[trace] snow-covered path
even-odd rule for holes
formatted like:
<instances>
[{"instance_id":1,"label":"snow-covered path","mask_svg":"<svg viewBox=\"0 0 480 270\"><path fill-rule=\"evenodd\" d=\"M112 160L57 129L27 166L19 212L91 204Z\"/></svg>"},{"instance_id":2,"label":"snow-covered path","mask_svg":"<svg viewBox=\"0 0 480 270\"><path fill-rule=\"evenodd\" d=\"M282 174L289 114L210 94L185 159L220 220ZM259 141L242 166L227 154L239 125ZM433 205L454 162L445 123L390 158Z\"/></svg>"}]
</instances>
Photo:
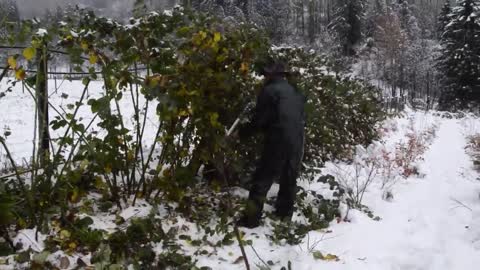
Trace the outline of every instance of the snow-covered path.
<instances>
[{"instance_id":1,"label":"snow-covered path","mask_svg":"<svg viewBox=\"0 0 480 270\"><path fill-rule=\"evenodd\" d=\"M333 227L333 232L329 237L336 238L322 242L320 250L337 254L343 259L341 263L329 263L329 269L410 270L455 270L478 269L480 265L480 184L471 168L472 161L465 151L466 140L462 132L461 120L450 120L442 119L437 137L425 155L425 161L422 167L427 176L423 179L409 179L396 188L394 201L390 203L379 202L373 207L375 214L383 218L379 223L361 215L355 215L354 224L340 224ZM309 266L301 269L318 269L318 263Z\"/></svg>"},{"instance_id":2,"label":"snow-covered path","mask_svg":"<svg viewBox=\"0 0 480 270\"><path fill-rule=\"evenodd\" d=\"M447 119L420 112L410 112L410 116L421 131L435 122L439 125L435 138L424 156L424 160L420 165L420 171L426 176L422 178L412 177L400 180L393 190L394 199L389 202L382 199L382 191L374 185L367 192L364 202L381 220L375 221L364 213L354 210L349 213L350 222L332 223L327 232L311 231L302 244L295 246L272 246L269 241L261 237L253 238L253 244L263 261L272 261L275 265L267 269L277 270L291 262L292 269L307 270L327 269L332 270L472 270L480 268L480 183L477 179L479 175L472 168L472 161L465 151L467 129L471 129L467 122L472 121L479 127L480 123L478 119ZM230 260L218 261L207 258L200 258L200 265L207 265L215 269L245 269L241 263L232 265ZM397 119L403 125L393 137L386 138L389 143L394 143L406 135L402 132L408 124L408 118ZM313 251L337 255L341 260L331 262L314 259ZM248 248L247 254L253 266L265 264ZM238 247L232 246L220 251L218 255L228 259L228 252L238 254ZM270 233L265 227L247 231L261 236Z\"/></svg>"}]
</instances>

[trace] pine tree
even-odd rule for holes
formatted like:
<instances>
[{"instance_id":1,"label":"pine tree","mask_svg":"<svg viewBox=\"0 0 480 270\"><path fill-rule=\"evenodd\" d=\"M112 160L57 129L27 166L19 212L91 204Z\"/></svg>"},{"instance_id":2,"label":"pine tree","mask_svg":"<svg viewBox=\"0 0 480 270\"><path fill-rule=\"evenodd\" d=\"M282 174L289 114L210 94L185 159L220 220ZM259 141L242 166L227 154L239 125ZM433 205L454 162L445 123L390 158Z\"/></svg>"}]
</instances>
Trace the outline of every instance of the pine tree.
<instances>
[{"instance_id":1,"label":"pine tree","mask_svg":"<svg viewBox=\"0 0 480 270\"><path fill-rule=\"evenodd\" d=\"M444 33L445 29L445 28L449 22L449 17L448 17L452 10L449 0L447 0L444 5L438 18L437 31L437 36L440 37Z\"/></svg>"},{"instance_id":2,"label":"pine tree","mask_svg":"<svg viewBox=\"0 0 480 270\"><path fill-rule=\"evenodd\" d=\"M444 76L442 94L439 103L441 109L466 109L471 102L480 102L480 18L477 17L480 10L480 0L460 0L457 6L453 8L449 16L450 21L445 27L445 31L442 36L441 42L442 46L442 55L439 60L439 67Z\"/></svg>"},{"instance_id":3,"label":"pine tree","mask_svg":"<svg viewBox=\"0 0 480 270\"><path fill-rule=\"evenodd\" d=\"M332 30L341 48L344 55L352 56L356 54L353 46L357 45L362 38L363 23L365 8L364 0L338 0L336 3L336 11L333 19L328 28Z\"/></svg>"}]
</instances>

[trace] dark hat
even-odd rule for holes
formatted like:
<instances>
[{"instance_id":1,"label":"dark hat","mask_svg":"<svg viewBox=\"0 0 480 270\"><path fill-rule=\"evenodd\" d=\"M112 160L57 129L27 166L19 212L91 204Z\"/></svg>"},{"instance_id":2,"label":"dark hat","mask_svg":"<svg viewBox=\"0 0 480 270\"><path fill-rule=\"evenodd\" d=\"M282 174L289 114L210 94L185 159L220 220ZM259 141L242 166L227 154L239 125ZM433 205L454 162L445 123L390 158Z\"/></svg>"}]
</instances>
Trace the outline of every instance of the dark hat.
<instances>
[{"instance_id":1,"label":"dark hat","mask_svg":"<svg viewBox=\"0 0 480 270\"><path fill-rule=\"evenodd\" d=\"M261 71L261 75L286 75L290 72L288 72L288 67L286 63L282 61L270 61L264 65Z\"/></svg>"}]
</instances>

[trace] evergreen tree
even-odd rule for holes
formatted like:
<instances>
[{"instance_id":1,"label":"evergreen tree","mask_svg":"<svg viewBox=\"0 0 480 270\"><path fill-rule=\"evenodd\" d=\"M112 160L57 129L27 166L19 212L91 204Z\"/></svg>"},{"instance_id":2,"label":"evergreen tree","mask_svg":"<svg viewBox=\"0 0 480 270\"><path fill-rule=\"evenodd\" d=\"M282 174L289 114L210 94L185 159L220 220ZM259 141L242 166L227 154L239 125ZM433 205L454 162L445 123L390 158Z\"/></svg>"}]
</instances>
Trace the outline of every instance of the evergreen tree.
<instances>
[{"instance_id":1,"label":"evergreen tree","mask_svg":"<svg viewBox=\"0 0 480 270\"><path fill-rule=\"evenodd\" d=\"M441 109L466 109L471 102L480 102L480 18L477 17L480 10L480 0L460 0L457 6L453 8L451 14L449 15L450 21L445 27L445 31L442 36L441 42L442 46L442 55L439 60L439 67L444 76L442 94L439 103Z\"/></svg>"},{"instance_id":2,"label":"evergreen tree","mask_svg":"<svg viewBox=\"0 0 480 270\"><path fill-rule=\"evenodd\" d=\"M338 0L336 3L336 9L333 21L330 23L329 27L334 33L344 55L352 56L356 54L353 46L357 45L362 38L363 23L365 8L364 0Z\"/></svg>"},{"instance_id":3,"label":"evergreen tree","mask_svg":"<svg viewBox=\"0 0 480 270\"><path fill-rule=\"evenodd\" d=\"M444 33L445 29L445 28L449 22L449 17L448 17L452 10L449 0L447 0L444 5L438 18L437 31L437 36L440 37Z\"/></svg>"}]
</instances>

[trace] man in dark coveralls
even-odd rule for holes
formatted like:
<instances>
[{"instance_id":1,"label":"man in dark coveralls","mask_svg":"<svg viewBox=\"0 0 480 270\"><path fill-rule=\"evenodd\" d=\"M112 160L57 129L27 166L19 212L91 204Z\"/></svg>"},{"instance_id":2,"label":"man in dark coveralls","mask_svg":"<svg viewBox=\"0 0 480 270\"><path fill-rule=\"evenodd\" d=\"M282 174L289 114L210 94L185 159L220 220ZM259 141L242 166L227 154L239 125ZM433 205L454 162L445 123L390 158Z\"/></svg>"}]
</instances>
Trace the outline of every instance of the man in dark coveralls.
<instances>
[{"instance_id":1,"label":"man in dark coveralls","mask_svg":"<svg viewBox=\"0 0 480 270\"><path fill-rule=\"evenodd\" d=\"M264 144L261 158L254 174L245 211L237 225L244 227L253 228L259 226L267 193L275 179L279 180L280 188L275 206L275 215L283 220L291 220L293 214L296 191L296 181L301 165L303 155L304 137L304 111L305 97L286 81L287 70L286 65L281 62L272 61L264 67L262 72L265 77L265 85L258 95L253 120L240 128L238 135L243 138L251 135L257 131L262 132L264 136Z\"/></svg>"}]
</instances>

